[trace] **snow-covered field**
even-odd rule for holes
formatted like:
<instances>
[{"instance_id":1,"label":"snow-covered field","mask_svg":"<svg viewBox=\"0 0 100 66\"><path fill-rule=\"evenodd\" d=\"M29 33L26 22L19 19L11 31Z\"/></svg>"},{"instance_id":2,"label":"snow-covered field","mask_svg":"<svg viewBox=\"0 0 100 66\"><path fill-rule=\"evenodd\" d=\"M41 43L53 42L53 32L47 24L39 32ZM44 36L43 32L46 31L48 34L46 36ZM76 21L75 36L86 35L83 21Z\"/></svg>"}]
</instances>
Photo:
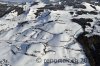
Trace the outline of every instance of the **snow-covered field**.
<instances>
[{"instance_id":1,"label":"snow-covered field","mask_svg":"<svg viewBox=\"0 0 100 66\"><path fill-rule=\"evenodd\" d=\"M74 8L71 6L64 6L66 7L62 10L57 10L41 9L39 8L45 7L46 4L40 2L37 4L32 6L28 4L23 6L25 11L25 12L19 15L18 16L18 12L14 10L7 14L1 18L0 19L0 62L1 66L90 66L90 63L86 55L82 46L76 39L78 36L80 34L84 32L84 30L88 32L92 34L90 35L100 35L99 30L100 32L100 26L96 25L98 24L97 19L99 20L100 18L100 8L99 6L95 6L96 9L95 9L89 5L91 4L84 2L85 3L81 3L85 6L86 6L86 9L78 8ZM86 25L84 26L87 28L83 29L82 25L85 25L83 24L81 25L77 23L70 20L75 18L77 19L80 18L85 18L85 19L89 18L93 20L93 22L89 22L91 26ZM77 16L76 11L82 11L80 10L89 11L95 11L99 14L95 15L93 14L88 14L78 15ZM24 1L32 1L30 0L16 0L17 2ZM37 12L38 10L42 10L41 12ZM72 14L69 12L73 12L73 14ZM95 27L95 29L94 29L91 27ZM14 1L12 0L11 0L9 1ZM35 14L38 13L38 15Z\"/></svg>"}]
</instances>

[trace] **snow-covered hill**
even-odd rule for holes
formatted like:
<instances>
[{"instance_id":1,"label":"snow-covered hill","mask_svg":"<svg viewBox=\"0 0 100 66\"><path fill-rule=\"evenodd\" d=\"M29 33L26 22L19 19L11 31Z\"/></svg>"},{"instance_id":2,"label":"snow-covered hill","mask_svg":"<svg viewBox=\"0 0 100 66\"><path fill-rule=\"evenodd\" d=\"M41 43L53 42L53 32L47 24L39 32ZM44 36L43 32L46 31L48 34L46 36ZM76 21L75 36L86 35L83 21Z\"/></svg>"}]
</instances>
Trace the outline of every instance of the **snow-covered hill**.
<instances>
[{"instance_id":1,"label":"snow-covered hill","mask_svg":"<svg viewBox=\"0 0 100 66\"><path fill-rule=\"evenodd\" d=\"M12 8L12 6L6 6L6 8L2 11L0 12L4 13L0 20L0 64L2 66L93 66L96 64L92 61L96 60L94 54L95 50L99 51L96 47L98 44L94 42L91 43L92 38L90 37L97 35L100 39L99 35L100 37L100 7L96 5L94 5L84 2L80 4L73 4L73 6L63 5L60 3L54 4L46 4L42 2L36 2L32 4L28 3L25 5L21 5L14 7L9 12L9 8ZM83 39L87 40L87 44L85 43ZM18 1L26 1L24 0L15 0ZM98 64L97 60L96 63ZM4 12L5 11L6 11L8 12ZM88 39L90 38L91 40ZM92 50L93 52L90 51ZM98 66L100 65L95 65ZM28 1L30 0L26 0Z\"/></svg>"}]
</instances>

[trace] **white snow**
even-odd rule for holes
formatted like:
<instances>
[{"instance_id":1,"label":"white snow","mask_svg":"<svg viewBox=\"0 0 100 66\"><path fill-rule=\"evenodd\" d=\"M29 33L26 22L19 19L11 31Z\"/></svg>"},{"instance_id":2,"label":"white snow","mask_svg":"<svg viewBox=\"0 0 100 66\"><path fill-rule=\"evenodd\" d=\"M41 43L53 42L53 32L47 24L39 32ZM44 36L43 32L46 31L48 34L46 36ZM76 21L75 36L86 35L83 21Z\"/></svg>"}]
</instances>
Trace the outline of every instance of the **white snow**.
<instances>
[{"instance_id":1,"label":"white snow","mask_svg":"<svg viewBox=\"0 0 100 66\"><path fill-rule=\"evenodd\" d=\"M7 19L13 19L13 18L18 16L18 13L14 10L10 12L10 13L5 16L4 15L5 19L9 20Z\"/></svg>"},{"instance_id":2,"label":"white snow","mask_svg":"<svg viewBox=\"0 0 100 66\"><path fill-rule=\"evenodd\" d=\"M94 11L96 9L94 9L90 6L91 4L85 2L82 4L86 6L86 9L83 10L90 11Z\"/></svg>"},{"instance_id":3,"label":"white snow","mask_svg":"<svg viewBox=\"0 0 100 66\"><path fill-rule=\"evenodd\" d=\"M68 58L71 59L75 58L79 60L80 62L81 58L85 59L87 58L84 52L82 47L75 39L79 34L83 32L83 31L82 27L78 24L71 21L71 17L72 19L73 17L74 16L69 13L72 9L73 12L75 10L71 8L73 7L66 6L65 10L58 10L56 11L43 9L45 10L36 18L36 15L33 13L36 13L38 9L38 8L43 7L47 4L40 3L37 5L31 6L30 7L28 3L28 6L26 5L27 8L25 10L26 12L18 16L17 13L18 12L13 11L6 15L0 19L0 51L1 49L0 55L0 59L7 59L12 66L90 66L88 60L88 58L86 63L81 63L77 64L66 62L68 63L54 63L48 64L50 63L44 63L43 59L64 59ZM90 8L90 4L86 3L82 3L88 8L85 10L89 11L93 11L94 10L91 6ZM83 17L87 18L88 17L95 18L95 16L93 15L82 15L77 17L78 18ZM87 26L87 31L92 28L88 27ZM98 26L94 26L99 29L97 30L100 31ZM40 63L36 62L38 61L42 61ZM99 14L98 16L96 15L99 19ZM22 1L20 0L15 0L18 1ZM99 8L99 7L100 6L96 7ZM24 24L22 23L25 22ZM37 61L35 60L38 59ZM10 0L12 1L14 0ZM21 0L23 1L25 0ZM28 0L30 1L32 0ZM4 32L1 32L2 31Z\"/></svg>"}]
</instances>

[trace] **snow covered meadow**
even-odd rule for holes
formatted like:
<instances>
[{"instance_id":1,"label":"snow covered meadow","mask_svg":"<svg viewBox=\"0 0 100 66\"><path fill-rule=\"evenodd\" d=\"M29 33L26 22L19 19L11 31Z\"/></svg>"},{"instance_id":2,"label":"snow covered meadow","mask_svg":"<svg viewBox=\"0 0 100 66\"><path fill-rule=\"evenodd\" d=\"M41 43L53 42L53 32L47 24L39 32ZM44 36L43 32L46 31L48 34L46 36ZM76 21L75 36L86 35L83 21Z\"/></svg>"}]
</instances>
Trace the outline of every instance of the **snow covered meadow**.
<instances>
[{"instance_id":1,"label":"snow covered meadow","mask_svg":"<svg viewBox=\"0 0 100 66\"><path fill-rule=\"evenodd\" d=\"M6 8L4 10L0 9L1 11L0 10L1 13L4 12L1 17L0 20L0 65L3 66L94 66L95 64L93 58L96 56L90 56L92 55L91 50L93 51L93 54L97 48L95 47L94 43L88 42L88 38L89 38L92 40L90 37L95 35L100 36L100 6L96 5L94 5L84 2L80 4L76 4L72 6L64 5L61 4L61 2L57 3L49 4L47 4L42 1L39 1L35 2L35 1L30 3L28 2L26 4L22 5L21 4L16 6L8 6L4 4L0 6L1 7L2 6ZM80 37L86 37L87 42L91 44L89 45L85 44L84 40ZM15 0L19 2L21 1L19 0ZM26 0L22 0L23 1L27 2L26 1ZM97 64L99 63L97 62L96 62Z\"/></svg>"}]
</instances>

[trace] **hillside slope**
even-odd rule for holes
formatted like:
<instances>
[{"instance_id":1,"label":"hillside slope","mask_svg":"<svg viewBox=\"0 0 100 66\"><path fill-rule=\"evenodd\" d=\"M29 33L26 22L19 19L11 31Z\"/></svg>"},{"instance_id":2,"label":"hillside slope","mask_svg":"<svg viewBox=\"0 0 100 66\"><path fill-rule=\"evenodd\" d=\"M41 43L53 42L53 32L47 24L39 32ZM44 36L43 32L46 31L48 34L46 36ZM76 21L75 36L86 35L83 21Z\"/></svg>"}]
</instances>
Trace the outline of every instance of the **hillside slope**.
<instances>
[{"instance_id":1,"label":"hillside slope","mask_svg":"<svg viewBox=\"0 0 100 66\"><path fill-rule=\"evenodd\" d=\"M46 4L42 2L35 2L35 5L34 3L32 4L29 3L25 5L17 6L16 6L9 10L9 8L12 8L12 6L4 6L5 8L2 12L1 10L2 14L4 12L3 16L1 16L0 21L0 51L1 49L0 56L0 65L3 66L99 66L99 51L100 53L98 46L99 48L99 43L100 43L98 39L100 38L100 7L95 5L94 5L84 2L80 4L74 4L71 6L66 5L62 5L57 3L57 5L51 4Z\"/></svg>"}]
</instances>

